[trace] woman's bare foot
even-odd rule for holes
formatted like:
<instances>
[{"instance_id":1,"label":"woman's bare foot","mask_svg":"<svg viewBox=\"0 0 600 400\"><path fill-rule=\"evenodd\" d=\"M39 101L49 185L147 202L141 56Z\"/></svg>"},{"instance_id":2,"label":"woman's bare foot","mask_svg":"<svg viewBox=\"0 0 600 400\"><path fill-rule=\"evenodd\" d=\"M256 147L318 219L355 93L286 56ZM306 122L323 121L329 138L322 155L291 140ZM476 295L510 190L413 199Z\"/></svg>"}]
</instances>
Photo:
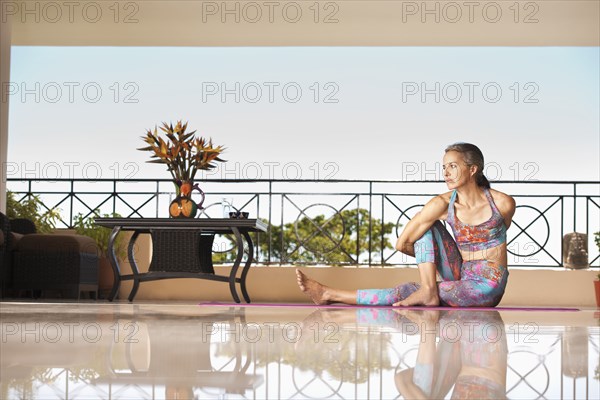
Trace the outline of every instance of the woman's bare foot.
<instances>
[{"instance_id":1,"label":"woman's bare foot","mask_svg":"<svg viewBox=\"0 0 600 400\"><path fill-rule=\"evenodd\" d=\"M300 270L296 269L297 281L299 287L305 294L309 296L314 303L318 305L326 305L332 303L329 298L327 291L327 287L312 279L311 279L301 272Z\"/></svg>"},{"instance_id":2,"label":"woman's bare foot","mask_svg":"<svg viewBox=\"0 0 600 400\"><path fill-rule=\"evenodd\" d=\"M428 326L437 324L440 318L440 310L426 310L428 309L421 310L399 309L394 309L394 311L416 324L424 324Z\"/></svg>"},{"instance_id":3,"label":"woman's bare foot","mask_svg":"<svg viewBox=\"0 0 600 400\"><path fill-rule=\"evenodd\" d=\"M310 348L310 344L314 346L315 342L311 342L311 338L320 333L320 330L324 324L323 319L322 310L318 308L314 311L303 320L301 324L301 333L299 340L295 342L294 347L296 351L304 349Z\"/></svg>"},{"instance_id":4,"label":"woman's bare foot","mask_svg":"<svg viewBox=\"0 0 600 400\"><path fill-rule=\"evenodd\" d=\"M416 305L429 306L439 306L440 302L439 297L438 290L437 286L433 287L427 287L421 286L420 288L405 299L392 305L397 306L412 306Z\"/></svg>"}]
</instances>

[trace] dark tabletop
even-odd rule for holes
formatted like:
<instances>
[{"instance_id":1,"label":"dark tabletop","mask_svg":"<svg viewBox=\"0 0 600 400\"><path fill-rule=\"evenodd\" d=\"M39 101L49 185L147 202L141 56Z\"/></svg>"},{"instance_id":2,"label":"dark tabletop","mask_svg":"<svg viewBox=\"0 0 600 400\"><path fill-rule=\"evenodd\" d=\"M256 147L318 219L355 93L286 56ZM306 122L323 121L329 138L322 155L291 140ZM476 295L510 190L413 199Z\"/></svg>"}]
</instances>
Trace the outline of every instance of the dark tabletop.
<instances>
[{"instance_id":1,"label":"dark tabletop","mask_svg":"<svg viewBox=\"0 0 600 400\"><path fill-rule=\"evenodd\" d=\"M120 227L126 230L135 229L204 229L202 228L218 231L229 231L233 228L237 228L241 230L250 232L255 231L267 232L267 226L263 221L256 219L211 218L192 218L188 219L166 218L95 218L95 224L101 226L109 228Z\"/></svg>"}]
</instances>

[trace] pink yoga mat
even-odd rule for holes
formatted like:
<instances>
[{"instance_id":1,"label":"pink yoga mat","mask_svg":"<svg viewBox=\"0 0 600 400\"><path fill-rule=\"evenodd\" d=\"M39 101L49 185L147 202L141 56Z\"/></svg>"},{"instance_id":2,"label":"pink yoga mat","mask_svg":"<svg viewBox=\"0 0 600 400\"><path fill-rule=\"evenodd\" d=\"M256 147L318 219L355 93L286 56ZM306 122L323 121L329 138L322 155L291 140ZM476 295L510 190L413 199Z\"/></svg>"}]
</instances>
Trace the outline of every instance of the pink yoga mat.
<instances>
[{"instance_id":1,"label":"pink yoga mat","mask_svg":"<svg viewBox=\"0 0 600 400\"><path fill-rule=\"evenodd\" d=\"M577 308L536 307L472 307L468 308L448 307L441 307L443 306L433 307L416 306L408 307L379 306L363 305L347 305L343 304L319 305L304 303L238 303L216 302L201 302L198 306L211 306L234 307L247 307L294 308L319 308L332 309L355 308L387 308L391 309L430 310L467 310L480 311L484 310L507 311L541 311L574 312L581 310Z\"/></svg>"}]
</instances>

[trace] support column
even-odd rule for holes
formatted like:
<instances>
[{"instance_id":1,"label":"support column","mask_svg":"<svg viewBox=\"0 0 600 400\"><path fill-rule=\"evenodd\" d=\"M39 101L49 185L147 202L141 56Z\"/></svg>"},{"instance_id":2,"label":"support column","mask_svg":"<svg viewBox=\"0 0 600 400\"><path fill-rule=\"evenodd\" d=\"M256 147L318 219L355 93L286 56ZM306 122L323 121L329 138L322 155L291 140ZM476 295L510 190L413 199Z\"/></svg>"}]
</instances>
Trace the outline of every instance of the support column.
<instances>
[{"instance_id":1,"label":"support column","mask_svg":"<svg viewBox=\"0 0 600 400\"><path fill-rule=\"evenodd\" d=\"M7 158L9 115L9 96L5 94L7 85L10 80L11 36L11 17L5 15L2 19L6 18L6 21L0 19L0 211L5 213L6 209L6 170Z\"/></svg>"}]
</instances>

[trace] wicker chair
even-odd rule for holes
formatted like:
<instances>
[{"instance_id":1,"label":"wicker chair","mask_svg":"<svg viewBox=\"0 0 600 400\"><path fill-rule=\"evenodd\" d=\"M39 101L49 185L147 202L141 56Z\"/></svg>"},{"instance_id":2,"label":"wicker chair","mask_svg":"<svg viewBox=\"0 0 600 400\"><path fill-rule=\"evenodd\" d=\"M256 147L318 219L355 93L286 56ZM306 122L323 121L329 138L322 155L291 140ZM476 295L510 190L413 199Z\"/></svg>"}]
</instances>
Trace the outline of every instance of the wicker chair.
<instances>
[{"instance_id":1,"label":"wicker chair","mask_svg":"<svg viewBox=\"0 0 600 400\"><path fill-rule=\"evenodd\" d=\"M31 234L36 233L36 227L34 222L28 219L24 218L16 218L10 220L10 231L17 234L22 235Z\"/></svg>"},{"instance_id":2,"label":"wicker chair","mask_svg":"<svg viewBox=\"0 0 600 400\"><path fill-rule=\"evenodd\" d=\"M35 226L30 220L22 219L11 220L5 215L0 212L0 277L1 281L0 288L0 297L6 296L12 288L12 280L13 276L12 272L13 254L16 244L23 234L35 232Z\"/></svg>"},{"instance_id":3,"label":"wicker chair","mask_svg":"<svg viewBox=\"0 0 600 400\"><path fill-rule=\"evenodd\" d=\"M17 294L24 290L29 290L33 293L53 291L60 291L63 297L74 297L79 299L82 291L89 291L96 299L98 291L98 249L94 240L86 236L78 235L54 234L37 234L33 222L26 219L14 219L9 222L10 231L9 236L14 242L8 245L10 259L7 266L3 268L8 276L7 283L12 281L12 289Z\"/></svg>"}]
</instances>

